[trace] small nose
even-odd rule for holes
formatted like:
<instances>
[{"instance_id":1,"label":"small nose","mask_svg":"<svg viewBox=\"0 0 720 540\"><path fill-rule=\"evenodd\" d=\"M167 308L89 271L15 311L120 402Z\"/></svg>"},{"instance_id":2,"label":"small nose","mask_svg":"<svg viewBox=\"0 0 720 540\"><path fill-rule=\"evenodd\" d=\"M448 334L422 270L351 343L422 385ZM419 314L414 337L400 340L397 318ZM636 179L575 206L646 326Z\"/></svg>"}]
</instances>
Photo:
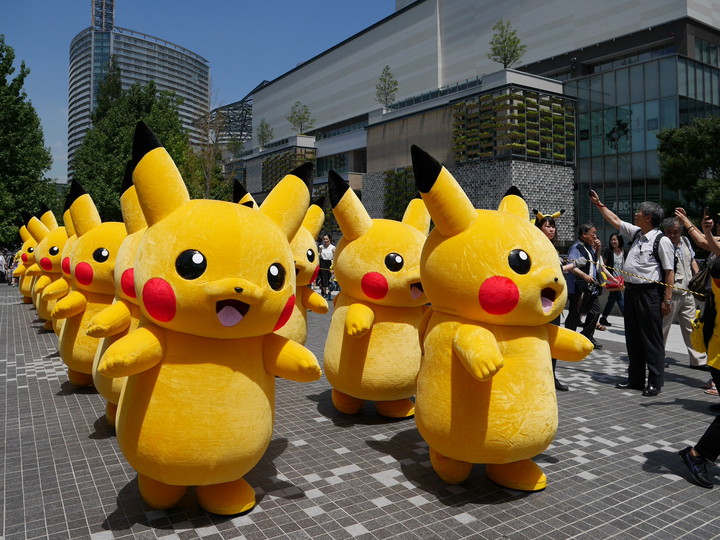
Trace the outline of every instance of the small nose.
<instances>
[{"instance_id":1,"label":"small nose","mask_svg":"<svg viewBox=\"0 0 720 540\"><path fill-rule=\"evenodd\" d=\"M554 280L556 283L559 281L557 277L555 277Z\"/></svg>"},{"instance_id":2,"label":"small nose","mask_svg":"<svg viewBox=\"0 0 720 540\"><path fill-rule=\"evenodd\" d=\"M239 287L235 287L234 289L237 294L238 292L238 294L243 292L243 288ZM557 279L556 280L557 282Z\"/></svg>"}]
</instances>

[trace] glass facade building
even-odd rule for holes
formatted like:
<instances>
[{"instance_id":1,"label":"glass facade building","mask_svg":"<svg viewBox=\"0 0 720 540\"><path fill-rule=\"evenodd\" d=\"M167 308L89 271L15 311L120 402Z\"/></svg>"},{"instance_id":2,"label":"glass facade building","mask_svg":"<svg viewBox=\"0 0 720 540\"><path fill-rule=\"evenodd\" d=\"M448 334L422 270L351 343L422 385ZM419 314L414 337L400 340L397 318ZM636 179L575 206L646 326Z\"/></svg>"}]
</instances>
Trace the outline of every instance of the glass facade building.
<instances>
[{"instance_id":1,"label":"glass facade building","mask_svg":"<svg viewBox=\"0 0 720 540\"><path fill-rule=\"evenodd\" d=\"M106 0L93 0L93 24L81 32L72 41L70 47L68 107L68 178L72 179L72 156L82 143L85 134L91 126L91 114L94 109L99 86L107 74L111 56L115 57L120 71L122 88L127 89L136 82L143 83L153 80L159 90L172 91L182 100L178 111L184 127L188 130L192 144L201 144L201 134L194 121L210 111L210 78L208 61L190 50L149 35L113 26L113 3Z\"/></svg>"}]
</instances>

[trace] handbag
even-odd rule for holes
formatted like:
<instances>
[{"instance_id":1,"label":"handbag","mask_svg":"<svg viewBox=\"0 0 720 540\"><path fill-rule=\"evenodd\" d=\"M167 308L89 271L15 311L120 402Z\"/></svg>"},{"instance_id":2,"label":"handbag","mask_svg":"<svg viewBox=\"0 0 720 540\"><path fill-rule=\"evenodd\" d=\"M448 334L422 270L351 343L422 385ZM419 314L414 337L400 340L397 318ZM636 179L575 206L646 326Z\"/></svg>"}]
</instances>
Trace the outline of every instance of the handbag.
<instances>
[{"instance_id":1,"label":"handbag","mask_svg":"<svg viewBox=\"0 0 720 540\"><path fill-rule=\"evenodd\" d=\"M711 283L710 268L712 261L709 257L703 264L699 271L691 278L688 284L688 289L692 292L695 299L700 302L704 302L707 296L712 294Z\"/></svg>"},{"instance_id":2,"label":"handbag","mask_svg":"<svg viewBox=\"0 0 720 540\"><path fill-rule=\"evenodd\" d=\"M620 291L624 290L625 286L624 277L620 275L619 276L615 276L609 275L603 285L604 288L611 292L616 291Z\"/></svg>"}]
</instances>

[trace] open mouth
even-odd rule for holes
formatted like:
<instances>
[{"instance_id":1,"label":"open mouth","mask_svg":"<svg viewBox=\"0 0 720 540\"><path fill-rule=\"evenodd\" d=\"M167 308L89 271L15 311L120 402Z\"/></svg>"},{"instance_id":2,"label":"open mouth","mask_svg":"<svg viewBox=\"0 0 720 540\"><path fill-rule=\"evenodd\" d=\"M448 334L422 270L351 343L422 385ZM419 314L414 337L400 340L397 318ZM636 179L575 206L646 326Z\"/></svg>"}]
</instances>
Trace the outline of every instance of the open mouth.
<instances>
[{"instance_id":1,"label":"open mouth","mask_svg":"<svg viewBox=\"0 0 720 540\"><path fill-rule=\"evenodd\" d=\"M240 322L248 312L250 306L247 304L238 300L231 299L216 302L216 310L217 316L222 325L228 327L234 326Z\"/></svg>"},{"instance_id":2,"label":"open mouth","mask_svg":"<svg viewBox=\"0 0 720 540\"><path fill-rule=\"evenodd\" d=\"M541 292L541 302L543 310L546 314L550 312L554 304L556 297L556 293L553 289L549 288L544 288Z\"/></svg>"},{"instance_id":3,"label":"open mouth","mask_svg":"<svg viewBox=\"0 0 720 540\"><path fill-rule=\"evenodd\" d=\"M419 299L423 294L424 290L421 283L417 282L410 285L410 289L411 297L415 300Z\"/></svg>"}]
</instances>

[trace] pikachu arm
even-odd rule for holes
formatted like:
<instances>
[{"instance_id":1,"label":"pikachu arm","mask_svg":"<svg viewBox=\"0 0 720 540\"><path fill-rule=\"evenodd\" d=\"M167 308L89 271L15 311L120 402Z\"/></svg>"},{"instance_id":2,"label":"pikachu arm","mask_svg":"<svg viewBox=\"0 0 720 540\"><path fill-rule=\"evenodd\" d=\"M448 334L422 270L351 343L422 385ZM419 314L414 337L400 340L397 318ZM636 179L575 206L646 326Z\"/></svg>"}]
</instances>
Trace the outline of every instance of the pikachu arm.
<instances>
[{"instance_id":1,"label":"pikachu arm","mask_svg":"<svg viewBox=\"0 0 720 540\"><path fill-rule=\"evenodd\" d=\"M267 372L272 375L300 382L311 382L319 379L322 373L316 357L311 351L298 343L273 333L265 336L263 355L264 366Z\"/></svg>"},{"instance_id":2,"label":"pikachu arm","mask_svg":"<svg viewBox=\"0 0 720 540\"><path fill-rule=\"evenodd\" d=\"M375 316L371 308L363 304L355 303L348 307L345 319L345 330L348 336L357 338L361 337L367 333L373 325Z\"/></svg>"},{"instance_id":3,"label":"pikachu arm","mask_svg":"<svg viewBox=\"0 0 720 540\"><path fill-rule=\"evenodd\" d=\"M118 334L122 332L128 328L131 322L131 313L129 308L122 299L119 299L98 313L90 320L86 331L87 335L96 338L102 338Z\"/></svg>"},{"instance_id":4,"label":"pikachu arm","mask_svg":"<svg viewBox=\"0 0 720 540\"><path fill-rule=\"evenodd\" d=\"M27 276L33 276L33 277L41 275L41 271L39 266L36 264L32 265L26 269L25 274Z\"/></svg>"},{"instance_id":5,"label":"pikachu arm","mask_svg":"<svg viewBox=\"0 0 720 540\"><path fill-rule=\"evenodd\" d=\"M303 287L301 293L301 302L304 307L316 313L323 314L327 313L329 308L327 301L319 294L308 287Z\"/></svg>"},{"instance_id":6,"label":"pikachu arm","mask_svg":"<svg viewBox=\"0 0 720 540\"><path fill-rule=\"evenodd\" d=\"M418 332L421 350L421 352L424 356L424 346L425 336L429 322L433 312L430 306L423 306L423 314L419 323L418 328Z\"/></svg>"},{"instance_id":7,"label":"pikachu arm","mask_svg":"<svg viewBox=\"0 0 720 540\"><path fill-rule=\"evenodd\" d=\"M41 293L46 287L52 283L52 281L50 277L46 275L41 275L37 280L34 287L36 293Z\"/></svg>"},{"instance_id":8,"label":"pikachu arm","mask_svg":"<svg viewBox=\"0 0 720 540\"><path fill-rule=\"evenodd\" d=\"M480 381L486 381L492 378L504 365L504 360L497 343L495 336L486 328L474 325L464 324L457 329L453 339L453 350L469 373L476 379Z\"/></svg>"},{"instance_id":9,"label":"pikachu arm","mask_svg":"<svg viewBox=\"0 0 720 540\"><path fill-rule=\"evenodd\" d=\"M72 317L81 313L85 310L87 303L85 296L80 291L73 291L57 302L52 311L51 316L56 319L64 319Z\"/></svg>"},{"instance_id":10,"label":"pikachu arm","mask_svg":"<svg viewBox=\"0 0 720 540\"><path fill-rule=\"evenodd\" d=\"M163 359L165 347L165 341L162 329L153 325L138 328L138 329L121 338L110 346L103 355L98 366L98 372L103 376L115 378L134 375L150 369Z\"/></svg>"},{"instance_id":11,"label":"pikachu arm","mask_svg":"<svg viewBox=\"0 0 720 540\"><path fill-rule=\"evenodd\" d=\"M552 324L547 324L548 340L552 357L566 361L579 361L586 357L594 348L590 340L581 334Z\"/></svg>"},{"instance_id":12,"label":"pikachu arm","mask_svg":"<svg viewBox=\"0 0 720 540\"><path fill-rule=\"evenodd\" d=\"M54 281L50 284L43 290L41 298L45 301L55 300L67 295L69 291L69 286L66 280L61 278Z\"/></svg>"},{"instance_id":13,"label":"pikachu arm","mask_svg":"<svg viewBox=\"0 0 720 540\"><path fill-rule=\"evenodd\" d=\"M23 264L19 264L13 273L13 277L20 277L24 275L26 271L27 268Z\"/></svg>"}]
</instances>

